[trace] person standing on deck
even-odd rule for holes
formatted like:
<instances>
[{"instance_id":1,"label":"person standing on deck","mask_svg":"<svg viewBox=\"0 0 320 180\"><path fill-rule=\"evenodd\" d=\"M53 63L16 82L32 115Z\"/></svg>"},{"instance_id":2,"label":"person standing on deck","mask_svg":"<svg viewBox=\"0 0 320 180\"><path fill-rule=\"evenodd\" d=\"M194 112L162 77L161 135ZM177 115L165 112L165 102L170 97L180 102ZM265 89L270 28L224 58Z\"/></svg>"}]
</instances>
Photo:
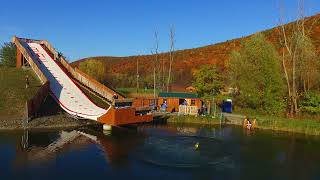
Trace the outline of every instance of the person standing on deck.
<instances>
[{"instance_id":1,"label":"person standing on deck","mask_svg":"<svg viewBox=\"0 0 320 180\"><path fill-rule=\"evenodd\" d=\"M167 106L168 108L167 103L165 100L164 102L161 106L161 110L162 112L166 112L167 110Z\"/></svg>"},{"instance_id":2,"label":"person standing on deck","mask_svg":"<svg viewBox=\"0 0 320 180\"><path fill-rule=\"evenodd\" d=\"M183 103L183 105L187 106L188 104L187 100L185 99Z\"/></svg>"}]
</instances>

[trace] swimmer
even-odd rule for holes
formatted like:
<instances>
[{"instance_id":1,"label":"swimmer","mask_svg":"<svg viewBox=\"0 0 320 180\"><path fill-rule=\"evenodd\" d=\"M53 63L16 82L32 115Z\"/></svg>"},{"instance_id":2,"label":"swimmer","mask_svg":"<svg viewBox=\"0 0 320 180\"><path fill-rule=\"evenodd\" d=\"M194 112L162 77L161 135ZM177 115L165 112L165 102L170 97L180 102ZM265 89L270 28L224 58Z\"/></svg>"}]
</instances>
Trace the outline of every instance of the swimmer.
<instances>
[{"instance_id":1,"label":"swimmer","mask_svg":"<svg viewBox=\"0 0 320 180\"><path fill-rule=\"evenodd\" d=\"M248 119L247 122L247 129L250 130L252 125L251 121Z\"/></svg>"}]
</instances>

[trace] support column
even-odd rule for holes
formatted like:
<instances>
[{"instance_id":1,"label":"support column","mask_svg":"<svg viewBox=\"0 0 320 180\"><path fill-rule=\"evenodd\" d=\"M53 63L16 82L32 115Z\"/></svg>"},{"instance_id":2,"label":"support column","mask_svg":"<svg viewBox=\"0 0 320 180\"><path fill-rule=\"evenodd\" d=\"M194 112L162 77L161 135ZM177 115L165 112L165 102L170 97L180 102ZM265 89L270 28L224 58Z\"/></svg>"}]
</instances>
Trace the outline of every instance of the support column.
<instances>
[{"instance_id":1,"label":"support column","mask_svg":"<svg viewBox=\"0 0 320 180\"><path fill-rule=\"evenodd\" d=\"M113 130L112 126L105 124L103 126L103 134L106 135L111 135L112 133L112 128Z\"/></svg>"},{"instance_id":2,"label":"support column","mask_svg":"<svg viewBox=\"0 0 320 180\"><path fill-rule=\"evenodd\" d=\"M103 124L103 130L106 131L111 131L112 130L112 126L111 125Z\"/></svg>"},{"instance_id":3,"label":"support column","mask_svg":"<svg viewBox=\"0 0 320 180\"><path fill-rule=\"evenodd\" d=\"M21 68L21 67L23 64L23 56L21 52L17 49L16 60L16 68Z\"/></svg>"}]
</instances>

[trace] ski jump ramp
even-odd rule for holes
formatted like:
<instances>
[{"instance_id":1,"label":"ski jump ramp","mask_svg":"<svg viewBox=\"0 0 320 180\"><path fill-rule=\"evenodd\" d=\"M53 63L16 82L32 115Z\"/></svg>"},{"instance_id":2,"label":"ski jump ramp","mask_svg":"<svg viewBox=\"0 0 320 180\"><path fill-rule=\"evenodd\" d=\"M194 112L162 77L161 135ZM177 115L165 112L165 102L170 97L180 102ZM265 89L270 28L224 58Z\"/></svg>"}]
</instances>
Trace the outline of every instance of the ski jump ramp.
<instances>
[{"instance_id":1,"label":"ski jump ramp","mask_svg":"<svg viewBox=\"0 0 320 180\"><path fill-rule=\"evenodd\" d=\"M98 121L110 125L123 125L144 122L151 121L152 117L149 115L141 115L137 116L134 108L126 106L127 107L116 107L115 103L110 104L110 106L106 108L99 107L84 94L78 86L74 77L71 77L71 73L67 72L59 60L58 62L56 57L51 57L57 52L50 52L51 47L46 47L47 41L44 44L42 41L26 39L22 39L14 37L13 41L17 47L17 64L21 64L19 56L19 53L28 61L30 66L36 73L41 81L47 81L49 84L50 94L65 112L76 117ZM111 92L109 92L108 97L112 96ZM99 86L103 86L100 83Z\"/></svg>"},{"instance_id":2,"label":"ski jump ramp","mask_svg":"<svg viewBox=\"0 0 320 180\"><path fill-rule=\"evenodd\" d=\"M57 62L53 60L43 48L40 44L36 43L26 43L25 45L30 51L35 60L35 62L39 68L44 74L47 78L50 83L50 87L51 93L54 99L58 102L62 109L72 115L77 116L84 118L93 120L97 120L101 116L107 113L108 109L103 109L95 105L79 88L73 81L61 68L57 63Z\"/></svg>"}]
</instances>

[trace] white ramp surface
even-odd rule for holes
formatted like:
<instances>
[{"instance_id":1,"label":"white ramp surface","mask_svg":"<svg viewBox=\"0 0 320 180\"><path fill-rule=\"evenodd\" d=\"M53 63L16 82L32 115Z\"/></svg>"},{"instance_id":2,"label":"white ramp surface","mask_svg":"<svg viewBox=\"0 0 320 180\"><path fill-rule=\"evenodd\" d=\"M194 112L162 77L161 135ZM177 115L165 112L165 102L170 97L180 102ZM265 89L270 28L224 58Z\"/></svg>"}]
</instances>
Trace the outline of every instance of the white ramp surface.
<instances>
[{"instance_id":1,"label":"white ramp surface","mask_svg":"<svg viewBox=\"0 0 320 180\"><path fill-rule=\"evenodd\" d=\"M65 111L72 115L78 116L84 118L93 120L97 120L101 116L105 114L108 110L100 108L93 103L79 88L73 81L61 68L48 54L43 48L40 44L34 43L29 43L26 45L32 55L32 58L50 82L50 89L54 98Z\"/></svg>"}]
</instances>

